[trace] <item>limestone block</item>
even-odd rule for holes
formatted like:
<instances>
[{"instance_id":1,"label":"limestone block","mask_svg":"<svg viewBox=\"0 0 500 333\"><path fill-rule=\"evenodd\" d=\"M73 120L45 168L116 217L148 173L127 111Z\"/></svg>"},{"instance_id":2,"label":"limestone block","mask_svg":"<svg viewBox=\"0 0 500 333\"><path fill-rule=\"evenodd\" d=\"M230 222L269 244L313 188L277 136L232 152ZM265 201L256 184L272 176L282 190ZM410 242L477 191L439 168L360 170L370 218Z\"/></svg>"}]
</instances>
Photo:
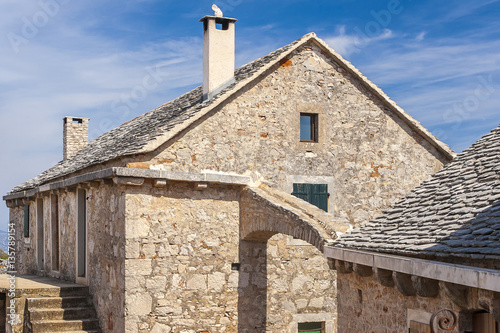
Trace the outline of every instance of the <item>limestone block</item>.
<instances>
[{"instance_id":1,"label":"limestone block","mask_svg":"<svg viewBox=\"0 0 500 333\"><path fill-rule=\"evenodd\" d=\"M152 306L152 298L150 294L142 292L143 293L138 293L129 296L126 300L126 307L129 314L141 316L151 314Z\"/></svg>"},{"instance_id":2,"label":"limestone block","mask_svg":"<svg viewBox=\"0 0 500 333\"><path fill-rule=\"evenodd\" d=\"M171 327L168 326L163 324L157 323L156 323L151 331L151 333L170 333L171 331Z\"/></svg>"},{"instance_id":3,"label":"limestone block","mask_svg":"<svg viewBox=\"0 0 500 333\"><path fill-rule=\"evenodd\" d=\"M219 272L215 272L215 273L208 275L208 288L210 289L214 289L218 291L222 291L223 288L226 283L226 277L224 273Z\"/></svg>"},{"instance_id":4,"label":"limestone block","mask_svg":"<svg viewBox=\"0 0 500 333\"><path fill-rule=\"evenodd\" d=\"M189 289L200 290L207 289L207 277L206 275L198 274L194 274L194 275L187 279L186 287Z\"/></svg>"},{"instance_id":5,"label":"limestone block","mask_svg":"<svg viewBox=\"0 0 500 333\"><path fill-rule=\"evenodd\" d=\"M149 259L129 259L126 261L125 268L126 274L127 276L134 275L151 275L152 271L152 261Z\"/></svg>"}]
</instances>

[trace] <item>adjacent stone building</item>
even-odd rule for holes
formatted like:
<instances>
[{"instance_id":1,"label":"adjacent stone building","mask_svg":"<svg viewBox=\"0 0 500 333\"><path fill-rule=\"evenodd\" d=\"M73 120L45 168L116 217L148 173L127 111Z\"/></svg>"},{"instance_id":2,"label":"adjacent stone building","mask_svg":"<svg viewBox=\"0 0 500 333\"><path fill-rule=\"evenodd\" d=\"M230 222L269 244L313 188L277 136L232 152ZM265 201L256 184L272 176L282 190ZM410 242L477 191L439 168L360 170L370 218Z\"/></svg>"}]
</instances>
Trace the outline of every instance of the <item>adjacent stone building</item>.
<instances>
[{"instance_id":1,"label":"adjacent stone building","mask_svg":"<svg viewBox=\"0 0 500 333\"><path fill-rule=\"evenodd\" d=\"M344 235L325 251L338 273L337 287L338 301L338 322L339 332L409 332L432 332L453 332L500 333L500 126L458 156L448 165L377 218L357 229Z\"/></svg>"},{"instance_id":2,"label":"adjacent stone building","mask_svg":"<svg viewBox=\"0 0 500 333\"><path fill-rule=\"evenodd\" d=\"M17 268L20 273L47 276L88 285L103 332L295 332L319 325L322 332L335 332L337 325L337 293L336 272L330 269L322 251L342 233L377 216L451 160L453 153L400 108L345 60L312 33L234 71L234 56L227 59L227 49L234 49L234 19L208 16L202 19L204 32L204 50L204 85L95 139L67 158L35 178L13 189L4 199L10 208L10 221L17 226Z\"/></svg>"}]
</instances>

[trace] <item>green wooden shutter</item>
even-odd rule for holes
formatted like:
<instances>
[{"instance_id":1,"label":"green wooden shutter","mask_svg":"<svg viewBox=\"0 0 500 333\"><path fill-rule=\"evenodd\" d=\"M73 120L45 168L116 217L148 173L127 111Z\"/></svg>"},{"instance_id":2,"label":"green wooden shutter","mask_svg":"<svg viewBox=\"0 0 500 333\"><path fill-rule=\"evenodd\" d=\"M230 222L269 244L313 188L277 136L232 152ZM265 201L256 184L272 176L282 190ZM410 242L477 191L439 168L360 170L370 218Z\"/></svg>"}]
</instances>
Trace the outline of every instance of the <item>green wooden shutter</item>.
<instances>
[{"instance_id":1,"label":"green wooden shutter","mask_svg":"<svg viewBox=\"0 0 500 333\"><path fill-rule=\"evenodd\" d=\"M293 184L293 192L292 194L297 197L308 202L311 202L311 195L310 195L312 191L311 186L311 184Z\"/></svg>"},{"instance_id":2,"label":"green wooden shutter","mask_svg":"<svg viewBox=\"0 0 500 333\"><path fill-rule=\"evenodd\" d=\"M328 211L328 199L329 195L328 190L328 184L313 184L301 183L297 183L293 185L293 195L310 203L325 211Z\"/></svg>"},{"instance_id":3,"label":"green wooden shutter","mask_svg":"<svg viewBox=\"0 0 500 333\"><path fill-rule=\"evenodd\" d=\"M29 205L25 205L24 208L24 237L29 237Z\"/></svg>"}]
</instances>

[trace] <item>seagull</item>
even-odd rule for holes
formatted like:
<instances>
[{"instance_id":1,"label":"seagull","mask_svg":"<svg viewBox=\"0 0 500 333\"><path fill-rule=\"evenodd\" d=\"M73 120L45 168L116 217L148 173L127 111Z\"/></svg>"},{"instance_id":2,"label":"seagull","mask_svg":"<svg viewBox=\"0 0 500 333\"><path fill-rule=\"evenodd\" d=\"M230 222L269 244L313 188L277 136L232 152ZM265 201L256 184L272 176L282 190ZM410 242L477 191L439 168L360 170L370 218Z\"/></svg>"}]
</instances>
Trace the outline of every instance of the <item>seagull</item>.
<instances>
[{"instance_id":1,"label":"seagull","mask_svg":"<svg viewBox=\"0 0 500 333\"><path fill-rule=\"evenodd\" d=\"M215 4L213 4L212 9L214 11L214 15L217 17L223 17L223 13L219 7Z\"/></svg>"}]
</instances>

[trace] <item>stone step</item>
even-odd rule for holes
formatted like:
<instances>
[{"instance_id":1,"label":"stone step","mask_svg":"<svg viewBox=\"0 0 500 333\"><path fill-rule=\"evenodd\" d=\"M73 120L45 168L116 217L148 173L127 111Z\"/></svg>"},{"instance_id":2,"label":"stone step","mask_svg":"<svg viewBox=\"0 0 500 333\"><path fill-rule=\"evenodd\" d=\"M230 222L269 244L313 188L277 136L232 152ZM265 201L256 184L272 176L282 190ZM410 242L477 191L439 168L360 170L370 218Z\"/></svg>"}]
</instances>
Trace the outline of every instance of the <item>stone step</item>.
<instances>
[{"instance_id":1,"label":"stone step","mask_svg":"<svg viewBox=\"0 0 500 333\"><path fill-rule=\"evenodd\" d=\"M60 332L89 331L95 330L99 331L99 323L97 319L84 319L82 320L53 320L35 321L31 321L32 328L33 332L39 333Z\"/></svg>"},{"instance_id":2,"label":"stone step","mask_svg":"<svg viewBox=\"0 0 500 333\"><path fill-rule=\"evenodd\" d=\"M74 287L52 288L44 288L36 289L36 294L42 297L56 297L75 296L89 295L89 290L87 286L74 286Z\"/></svg>"},{"instance_id":3,"label":"stone step","mask_svg":"<svg viewBox=\"0 0 500 333\"><path fill-rule=\"evenodd\" d=\"M93 306L90 296L81 295L83 296L76 296L54 297L27 298L29 309L42 309L65 308L88 307Z\"/></svg>"},{"instance_id":4,"label":"stone step","mask_svg":"<svg viewBox=\"0 0 500 333\"><path fill-rule=\"evenodd\" d=\"M93 307L77 307L73 308L42 308L44 309L36 308L30 308L30 320L33 321L59 320L66 320L85 319L96 318L96 314Z\"/></svg>"},{"instance_id":5,"label":"stone step","mask_svg":"<svg viewBox=\"0 0 500 333\"><path fill-rule=\"evenodd\" d=\"M66 331L62 331L58 333L101 333L103 332L99 329L94 329L96 330L88 330L80 331L82 330Z\"/></svg>"}]
</instances>

